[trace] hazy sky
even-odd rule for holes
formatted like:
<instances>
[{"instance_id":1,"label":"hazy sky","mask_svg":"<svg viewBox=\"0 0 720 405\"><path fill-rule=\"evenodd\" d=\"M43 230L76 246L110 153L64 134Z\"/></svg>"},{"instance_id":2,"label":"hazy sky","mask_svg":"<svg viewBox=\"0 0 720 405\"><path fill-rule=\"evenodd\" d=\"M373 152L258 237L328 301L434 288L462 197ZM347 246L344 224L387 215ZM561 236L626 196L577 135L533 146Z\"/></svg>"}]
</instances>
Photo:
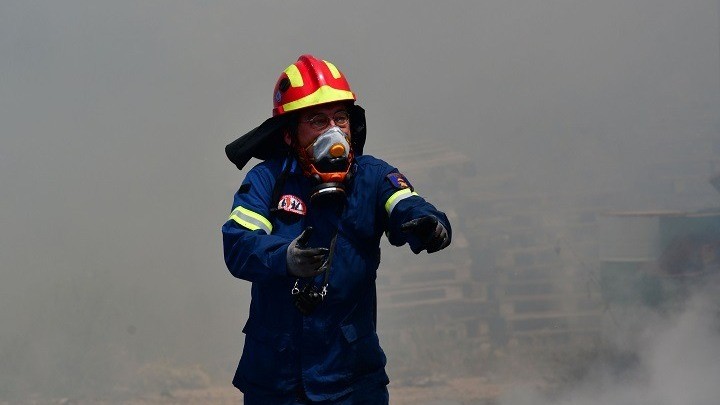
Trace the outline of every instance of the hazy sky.
<instances>
[{"instance_id":1,"label":"hazy sky","mask_svg":"<svg viewBox=\"0 0 720 405\"><path fill-rule=\"evenodd\" d=\"M318 1L1 1L0 6L0 303L0 377L12 375L15 380L50 382L77 351L91 370L111 363L112 348L124 347L129 366L155 356L231 369L240 355L241 327L247 312L247 283L233 280L222 263L220 229L229 211L232 195L243 176L224 157L223 146L270 116L272 88L281 71L305 52L332 61L345 73L368 116L367 152L382 155L383 146L435 138L472 156L482 172L509 172L550 188L566 184L618 188L644 164L692 149L692 141L717 134L720 81L718 9L717 0L592 0L382 1L342 2Z\"/></svg>"}]
</instances>

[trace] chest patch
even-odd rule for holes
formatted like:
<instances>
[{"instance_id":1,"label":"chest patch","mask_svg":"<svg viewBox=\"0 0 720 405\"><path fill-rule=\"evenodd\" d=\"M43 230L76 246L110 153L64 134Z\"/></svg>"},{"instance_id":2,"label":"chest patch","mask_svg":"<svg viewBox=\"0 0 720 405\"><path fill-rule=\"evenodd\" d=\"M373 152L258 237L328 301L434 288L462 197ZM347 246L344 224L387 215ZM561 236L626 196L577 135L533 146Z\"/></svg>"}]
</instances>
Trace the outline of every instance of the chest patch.
<instances>
[{"instance_id":1,"label":"chest patch","mask_svg":"<svg viewBox=\"0 0 720 405\"><path fill-rule=\"evenodd\" d=\"M405 176L400 173L391 173L387 175L387 178L395 188L400 189L404 189L409 188L412 190L412 186Z\"/></svg>"},{"instance_id":2,"label":"chest patch","mask_svg":"<svg viewBox=\"0 0 720 405\"><path fill-rule=\"evenodd\" d=\"M280 198L277 209L300 215L306 215L307 211L305 203L301 199L294 195L284 195Z\"/></svg>"}]
</instances>

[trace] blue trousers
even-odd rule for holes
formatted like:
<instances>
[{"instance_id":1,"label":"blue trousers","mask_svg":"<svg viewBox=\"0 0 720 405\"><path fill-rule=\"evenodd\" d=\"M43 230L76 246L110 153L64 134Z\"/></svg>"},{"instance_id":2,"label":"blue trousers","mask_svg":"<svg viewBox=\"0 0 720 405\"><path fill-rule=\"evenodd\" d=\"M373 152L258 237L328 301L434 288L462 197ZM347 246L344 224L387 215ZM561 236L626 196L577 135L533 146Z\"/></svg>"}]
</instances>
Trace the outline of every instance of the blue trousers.
<instances>
[{"instance_id":1,"label":"blue trousers","mask_svg":"<svg viewBox=\"0 0 720 405\"><path fill-rule=\"evenodd\" d=\"M284 396L270 397L264 394L258 395L251 393L244 393L244 405L310 405L314 404L321 405L387 405L389 402L389 393L386 386L379 386L368 389L359 389L333 401L314 402L308 399L301 390L295 393Z\"/></svg>"}]
</instances>

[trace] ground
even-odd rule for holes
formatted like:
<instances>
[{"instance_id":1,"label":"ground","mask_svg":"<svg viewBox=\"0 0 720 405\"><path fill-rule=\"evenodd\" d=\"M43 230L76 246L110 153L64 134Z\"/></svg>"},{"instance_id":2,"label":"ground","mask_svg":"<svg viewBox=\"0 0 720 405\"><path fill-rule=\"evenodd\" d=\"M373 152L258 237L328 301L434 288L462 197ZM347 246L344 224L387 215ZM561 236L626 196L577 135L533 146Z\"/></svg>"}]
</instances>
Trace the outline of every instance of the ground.
<instances>
[{"instance_id":1,"label":"ground","mask_svg":"<svg viewBox=\"0 0 720 405\"><path fill-rule=\"evenodd\" d=\"M414 386L391 384L390 388L391 404L396 405L485 405L494 404L503 391L503 385L491 383L481 377L462 378L450 379L446 381L430 381L414 383L421 386ZM201 389L176 389L171 392L107 399L81 399L59 398L51 400L36 398L28 398L26 404L37 405L84 405L88 404L109 405L125 404L130 405L181 404L242 404L242 394L229 384L224 386L212 386ZM0 405L11 404L0 402Z\"/></svg>"}]
</instances>

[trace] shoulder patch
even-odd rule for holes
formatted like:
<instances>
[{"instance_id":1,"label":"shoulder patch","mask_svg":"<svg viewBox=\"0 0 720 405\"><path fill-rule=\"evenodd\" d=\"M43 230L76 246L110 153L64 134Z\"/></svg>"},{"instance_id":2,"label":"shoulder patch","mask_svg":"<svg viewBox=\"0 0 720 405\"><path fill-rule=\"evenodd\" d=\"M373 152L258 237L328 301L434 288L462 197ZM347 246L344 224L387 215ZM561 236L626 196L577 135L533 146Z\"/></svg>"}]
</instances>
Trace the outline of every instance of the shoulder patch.
<instances>
[{"instance_id":1,"label":"shoulder patch","mask_svg":"<svg viewBox=\"0 0 720 405\"><path fill-rule=\"evenodd\" d=\"M400 189L404 189L408 188L414 190L412 186L405 176L398 172L394 172L387 175L386 177L395 188Z\"/></svg>"},{"instance_id":2,"label":"shoulder patch","mask_svg":"<svg viewBox=\"0 0 720 405\"><path fill-rule=\"evenodd\" d=\"M306 215L306 205L301 199L296 196L292 195L283 195L280 199L278 203L278 210L280 210L300 215Z\"/></svg>"},{"instance_id":3,"label":"shoulder patch","mask_svg":"<svg viewBox=\"0 0 720 405\"><path fill-rule=\"evenodd\" d=\"M250 183L246 183L241 185L238 191L239 194L243 194L248 192L251 188L251 184Z\"/></svg>"}]
</instances>

